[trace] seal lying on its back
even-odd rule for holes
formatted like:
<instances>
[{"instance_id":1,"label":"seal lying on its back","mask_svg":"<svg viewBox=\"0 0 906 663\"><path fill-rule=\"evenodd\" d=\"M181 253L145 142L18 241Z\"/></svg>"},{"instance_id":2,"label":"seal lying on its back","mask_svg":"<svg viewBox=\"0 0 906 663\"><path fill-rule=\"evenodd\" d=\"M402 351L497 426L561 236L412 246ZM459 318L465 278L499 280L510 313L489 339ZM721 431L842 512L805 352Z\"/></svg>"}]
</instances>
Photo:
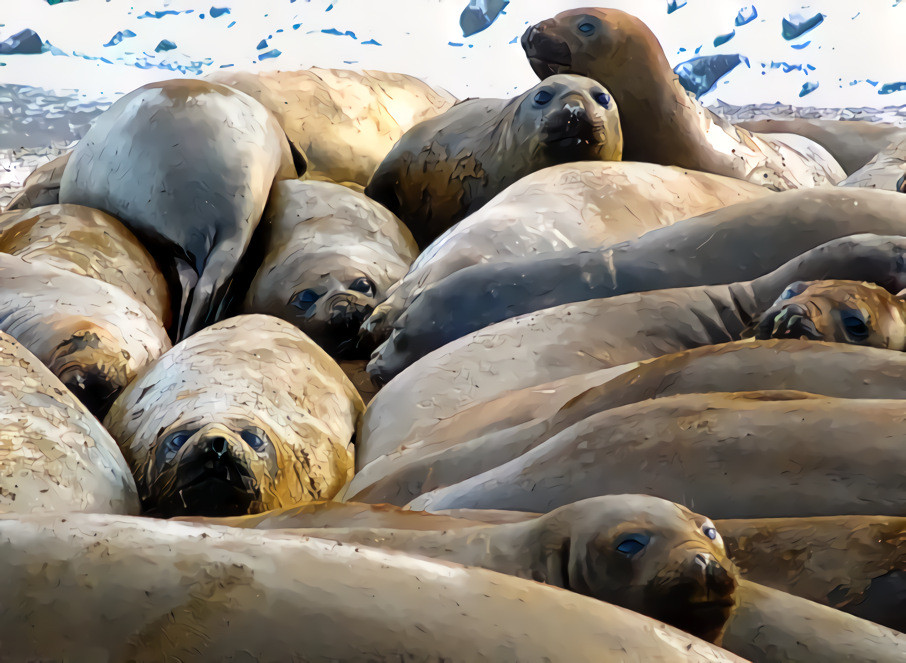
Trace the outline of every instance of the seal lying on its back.
<instances>
[{"instance_id":1,"label":"seal lying on its back","mask_svg":"<svg viewBox=\"0 0 906 663\"><path fill-rule=\"evenodd\" d=\"M404 275L418 252L410 232L394 215L364 195L337 184L293 180L275 184L259 233L264 230L266 256L246 295L241 312L271 314L293 323L334 357L351 358L357 356L355 345L360 325L391 286Z\"/></svg>"},{"instance_id":2,"label":"seal lying on its back","mask_svg":"<svg viewBox=\"0 0 906 663\"><path fill-rule=\"evenodd\" d=\"M309 338L291 324L272 316L248 315L224 320L186 339L152 365L121 394L105 418L105 426L118 441L135 476L144 508L160 515L235 515L332 497L353 475L352 435L363 406L360 398L335 362Z\"/></svg>"},{"instance_id":3,"label":"seal lying on its back","mask_svg":"<svg viewBox=\"0 0 906 663\"><path fill-rule=\"evenodd\" d=\"M118 287L149 308L165 328L170 321L170 301L166 283L151 255L119 221L100 211L77 205L53 205L44 207L0 214L0 252L21 256L30 262L43 262L68 271L97 279Z\"/></svg>"},{"instance_id":4,"label":"seal lying on its back","mask_svg":"<svg viewBox=\"0 0 906 663\"><path fill-rule=\"evenodd\" d=\"M292 151L283 131L269 111L251 97L223 85L184 78L145 85L118 100L99 116L74 150L60 184L60 202L81 204L108 212L122 221L155 255L169 282L174 303L175 338L182 338L216 320L223 310L225 297L239 260L244 254L260 218L274 178L294 178L304 170L304 157Z\"/></svg>"},{"instance_id":5,"label":"seal lying on its back","mask_svg":"<svg viewBox=\"0 0 906 663\"><path fill-rule=\"evenodd\" d=\"M365 190L368 195L395 213L409 227L420 247L425 247L456 222L483 205L508 186L532 172L560 163L591 160L621 160L622 138L617 110L608 92L600 83L580 76L556 76L540 83L519 96L511 99L471 99L460 103L439 116L416 125L401 138L374 173Z\"/></svg>"},{"instance_id":6,"label":"seal lying on its back","mask_svg":"<svg viewBox=\"0 0 906 663\"><path fill-rule=\"evenodd\" d=\"M370 70L363 72L313 67L297 71L249 72L221 70L206 78L230 86L252 96L275 114L292 142L309 160L309 169L305 176L341 183L367 184L374 171L394 145L413 125L442 113L456 103L456 98L443 89L432 87L418 78L404 74Z\"/></svg>"},{"instance_id":7,"label":"seal lying on its back","mask_svg":"<svg viewBox=\"0 0 906 663\"><path fill-rule=\"evenodd\" d=\"M25 513L35 511L90 512L136 514L139 506L135 486L130 472L115 442L99 423L41 362L12 337L0 332L0 432L3 442L0 446L0 513Z\"/></svg>"},{"instance_id":8,"label":"seal lying on its back","mask_svg":"<svg viewBox=\"0 0 906 663\"><path fill-rule=\"evenodd\" d=\"M705 108L685 91L669 64L656 37L640 19L617 9L586 8L567 11L528 28L522 38L522 45L536 74L543 79L555 74L571 73L590 77L606 86L614 94L624 132L624 159L673 165L740 178L779 190L835 184L847 175L838 165L829 169L804 157L795 150L731 125Z\"/></svg>"}]
</instances>

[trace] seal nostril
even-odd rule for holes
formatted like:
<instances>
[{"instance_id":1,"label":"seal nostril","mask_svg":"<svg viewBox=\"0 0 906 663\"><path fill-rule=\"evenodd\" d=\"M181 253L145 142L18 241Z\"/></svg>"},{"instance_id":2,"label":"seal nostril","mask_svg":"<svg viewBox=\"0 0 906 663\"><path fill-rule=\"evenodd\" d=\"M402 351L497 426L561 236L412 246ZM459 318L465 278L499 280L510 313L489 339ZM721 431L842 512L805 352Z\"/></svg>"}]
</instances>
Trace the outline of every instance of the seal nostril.
<instances>
[{"instance_id":1,"label":"seal nostril","mask_svg":"<svg viewBox=\"0 0 906 663\"><path fill-rule=\"evenodd\" d=\"M227 448L227 442L225 438L221 437L215 437L210 440L209 445L210 450L219 458L223 456L226 452Z\"/></svg>"}]
</instances>

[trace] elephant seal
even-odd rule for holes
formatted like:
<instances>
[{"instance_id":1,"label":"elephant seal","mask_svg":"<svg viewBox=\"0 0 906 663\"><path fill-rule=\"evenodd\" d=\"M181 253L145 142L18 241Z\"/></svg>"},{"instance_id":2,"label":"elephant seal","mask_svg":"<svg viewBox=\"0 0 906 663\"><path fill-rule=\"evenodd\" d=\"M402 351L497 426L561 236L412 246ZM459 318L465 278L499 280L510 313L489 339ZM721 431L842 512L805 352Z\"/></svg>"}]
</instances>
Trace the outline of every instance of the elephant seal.
<instances>
[{"instance_id":1,"label":"elephant seal","mask_svg":"<svg viewBox=\"0 0 906 663\"><path fill-rule=\"evenodd\" d=\"M19 660L75 658L137 660L226 660L240 653L253 660L349 661L354 662L403 660L469 662L485 660L566 662L616 659L633 663L738 662L742 659L700 639L636 613L571 592L486 570L279 532L267 532L95 514L33 515L0 520L0 596L16 597L16 609L0 612L0 635L6 656ZM85 619L86 615L107 615L106 619ZM336 624L351 625L338 635Z\"/></svg>"},{"instance_id":2,"label":"elephant seal","mask_svg":"<svg viewBox=\"0 0 906 663\"><path fill-rule=\"evenodd\" d=\"M139 505L135 485L128 467L114 441L103 427L41 362L12 337L0 331L0 430L3 440L0 450L0 513L22 514L35 511L89 512L137 514Z\"/></svg>"},{"instance_id":3,"label":"elephant seal","mask_svg":"<svg viewBox=\"0 0 906 663\"><path fill-rule=\"evenodd\" d=\"M57 268L43 262L31 262L22 257L0 253L0 329L15 338L33 353L98 417L102 417L118 394L132 381L140 369L169 349L170 343L165 331L152 311L121 289L101 281Z\"/></svg>"},{"instance_id":4,"label":"elephant seal","mask_svg":"<svg viewBox=\"0 0 906 663\"><path fill-rule=\"evenodd\" d=\"M366 412L359 438L363 449L391 449L361 468L345 490L345 500L404 505L420 494L462 481L516 458L552 436L595 413L650 399L685 393L729 392L768 389L789 389L842 398L906 398L906 355L870 348L788 339L774 339L759 342L737 341L716 346L704 346L644 361L614 376L620 369L602 369L515 391L465 406L449 415L443 408L434 417L414 409L414 416L406 419L407 411L382 413L387 424L373 429L375 417ZM836 379L840 374L849 376L845 382Z\"/></svg>"},{"instance_id":5,"label":"elephant seal","mask_svg":"<svg viewBox=\"0 0 906 663\"><path fill-rule=\"evenodd\" d=\"M777 190L834 185L847 176L839 165L829 170L786 146L733 126L705 108L684 89L670 66L656 37L640 19L617 9L584 8L562 12L555 17L529 27L522 37L521 43L536 74L542 79L564 73L578 74L599 81L613 93L619 112L625 140L624 159L672 165L739 178Z\"/></svg>"},{"instance_id":6,"label":"elephant seal","mask_svg":"<svg viewBox=\"0 0 906 663\"><path fill-rule=\"evenodd\" d=\"M71 156L72 152L67 152L40 166L30 173L23 183L22 189L14 197L7 206L5 211L30 209L47 205L53 205L59 203L59 190L64 170Z\"/></svg>"},{"instance_id":7,"label":"elephant seal","mask_svg":"<svg viewBox=\"0 0 906 663\"><path fill-rule=\"evenodd\" d=\"M830 516L815 518L780 518L716 521L716 526L723 536L729 554L744 576L749 580L811 600L906 633L906 614L902 609L906 594L906 518L878 516Z\"/></svg>"},{"instance_id":8,"label":"elephant seal","mask_svg":"<svg viewBox=\"0 0 906 663\"><path fill-rule=\"evenodd\" d=\"M488 508L545 512L577 500L603 494L644 493L689 505L716 518L747 518L874 514L903 516L901 464L906 458L902 428L903 400L842 399L791 391L763 391L730 393L682 394L632 404L594 414L553 436L516 459L460 483L425 494L408 503L411 509Z\"/></svg>"},{"instance_id":9,"label":"elephant seal","mask_svg":"<svg viewBox=\"0 0 906 663\"><path fill-rule=\"evenodd\" d=\"M309 168L305 176L344 184L353 183L364 187L377 167L399 139L414 125L444 112L456 103L456 98L443 89L432 87L418 78L404 74L371 70L362 72L312 67L296 71L249 72L221 70L206 77L210 80L230 86L253 97L275 114L290 140L308 158Z\"/></svg>"},{"instance_id":10,"label":"elephant seal","mask_svg":"<svg viewBox=\"0 0 906 663\"><path fill-rule=\"evenodd\" d=\"M418 257L405 277L397 283L367 322L363 331L374 347L386 340L397 318L421 291L453 273L474 264L494 262L565 249L601 247L636 238L648 231L734 204L772 195L768 189L732 178L646 163L597 161L562 164L541 170L524 177L508 187L480 209L466 217L438 238Z\"/></svg>"},{"instance_id":11,"label":"elephant seal","mask_svg":"<svg viewBox=\"0 0 906 663\"><path fill-rule=\"evenodd\" d=\"M849 187L864 187L884 190L904 192L904 182L906 182L906 135L897 142L891 143L888 147L878 153L864 166L850 175L847 179L840 183L840 186Z\"/></svg>"},{"instance_id":12,"label":"elephant seal","mask_svg":"<svg viewBox=\"0 0 906 663\"><path fill-rule=\"evenodd\" d=\"M733 273L772 276L759 283L781 288L773 292L775 297L795 280L830 279L874 281L886 286L892 283L890 276L902 271L903 265L888 262L891 256L896 257L900 240L875 240L873 235L858 235L832 240L814 248L822 233L816 231L817 239L800 235L791 229L795 236L783 249L778 244L773 253L761 254L757 243L737 249L735 266L728 260L709 262L704 258L712 251L703 250L698 254L674 253L660 246L664 258L658 259L657 243L621 246L605 250L555 253L498 264L477 265L461 270L421 293L399 319L387 340L375 350L367 371L380 383L385 383L420 358L452 341L506 319L570 302L609 297L635 292L734 282ZM772 259L791 252L787 262L776 266ZM794 252L799 243L809 246L798 258ZM771 304L773 300L757 312L758 316Z\"/></svg>"},{"instance_id":13,"label":"elephant seal","mask_svg":"<svg viewBox=\"0 0 906 663\"><path fill-rule=\"evenodd\" d=\"M200 80L182 79L148 84L122 97L99 116L73 151L60 185L60 202L79 204L99 209L117 217L154 253L169 282L174 304L174 338L180 339L215 321L225 308L229 285L261 216L274 178L294 178L304 170L304 156L292 151L284 133L269 111L249 96L225 86Z\"/></svg>"},{"instance_id":14,"label":"elephant seal","mask_svg":"<svg viewBox=\"0 0 906 663\"><path fill-rule=\"evenodd\" d=\"M329 356L292 324L268 315L244 315L219 322L186 339L147 368L115 401L103 423L120 445L133 472L145 511L166 517L174 515L235 515L330 498L353 476L352 434L364 405L352 385Z\"/></svg>"},{"instance_id":15,"label":"elephant seal","mask_svg":"<svg viewBox=\"0 0 906 663\"><path fill-rule=\"evenodd\" d=\"M609 93L601 84L583 77L565 75L549 78L513 99L472 99L461 102L437 117L421 122L404 134L373 174L365 190L366 194L392 211L409 227L420 247L424 248L456 222L480 207L517 180L533 172L559 163L594 160L620 160L622 153L622 137L617 109Z\"/></svg>"},{"instance_id":16,"label":"elephant seal","mask_svg":"<svg viewBox=\"0 0 906 663\"><path fill-rule=\"evenodd\" d=\"M152 256L119 221L100 211L77 205L52 205L43 207L0 214L0 252L21 256L30 262L41 262L85 276L91 277L120 288L150 309L163 326L169 325L170 305L167 285Z\"/></svg>"},{"instance_id":17,"label":"elephant seal","mask_svg":"<svg viewBox=\"0 0 906 663\"><path fill-rule=\"evenodd\" d=\"M293 323L335 358L357 359L356 342L360 325L391 286L405 274L418 252L410 232L395 216L367 197L335 183L293 181L280 182L274 186L261 228L266 231L266 255L245 297L241 312L271 314Z\"/></svg>"},{"instance_id":18,"label":"elephant seal","mask_svg":"<svg viewBox=\"0 0 906 663\"><path fill-rule=\"evenodd\" d=\"M828 281L806 282L798 281L787 287L771 308L764 313L755 333L756 338L802 338L855 344L901 351L906 349L906 303L883 288L871 283L860 283L849 281Z\"/></svg>"}]
</instances>

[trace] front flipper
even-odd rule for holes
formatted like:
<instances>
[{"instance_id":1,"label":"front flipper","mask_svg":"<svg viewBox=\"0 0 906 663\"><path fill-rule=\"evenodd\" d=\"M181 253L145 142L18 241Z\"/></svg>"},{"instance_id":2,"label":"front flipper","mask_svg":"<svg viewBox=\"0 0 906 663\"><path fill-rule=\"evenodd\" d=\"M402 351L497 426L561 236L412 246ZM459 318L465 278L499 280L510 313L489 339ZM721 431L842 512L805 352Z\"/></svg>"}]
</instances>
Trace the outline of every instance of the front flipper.
<instances>
[{"instance_id":1,"label":"front flipper","mask_svg":"<svg viewBox=\"0 0 906 663\"><path fill-rule=\"evenodd\" d=\"M188 301L188 310L181 314L177 332L177 342L217 321L226 306L226 296L239 261L246 247L234 242L224 242L213 247L204 265L203 270L196 283ZM182 282L182 271L179 278Z\"/></svg>"}]
</instances>

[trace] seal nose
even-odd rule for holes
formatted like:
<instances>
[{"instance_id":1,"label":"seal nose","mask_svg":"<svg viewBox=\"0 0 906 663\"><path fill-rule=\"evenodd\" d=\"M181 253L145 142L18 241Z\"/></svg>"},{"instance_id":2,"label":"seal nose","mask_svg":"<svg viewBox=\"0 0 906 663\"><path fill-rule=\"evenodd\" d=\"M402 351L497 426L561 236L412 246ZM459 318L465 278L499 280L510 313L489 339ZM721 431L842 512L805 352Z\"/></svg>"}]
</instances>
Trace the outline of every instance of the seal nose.
<instances>
[{"instance_id":1,"label":"seal nose","mask_svg":"<svg viewBox=\"0 0 906 663\"><path fill-rule=\"evenodd\" d=\"M543 30L542 26L539 24L530 26L523 34L521 38L521 45L523 49L527 51L533 47L533 43L537 34Z\"/></svg>"},{"instance_id":2,"label":"seal nose","mask_svg":"<svg viewBox=\"0 0 906 663\"><path fill-rule=\"evenodd\" d=\"M354 328L357 333L362 324L371 314L374 308L371 304L367 302L367 298L356 293L346 293L332 301L328 320L331 327Z\"/></svg>"},{"instance_id":3,"label":"seal nose","mask_svg":"<svg viewBox=\"0 0 906 663\"><path fill-rule=\"evenodd\" d=\"M216 437L212 437L209 441L209 450L219 459L225 454L228 448L227 440L224 437L218 436Z\"/></svg>"},{"instance_id":4,"label":"seal nose","mask_svg":"<svg viewBox=\"0 0 906 663\"><path fill-rule=\"evenodd\" d=\"M709 556L710 558L706 563L706 579L707 587L710 591L723 596L727 596L731 594L735 591L737 584L736 580L730 572L714 558Z\"/></svg>"}]
</instances>

